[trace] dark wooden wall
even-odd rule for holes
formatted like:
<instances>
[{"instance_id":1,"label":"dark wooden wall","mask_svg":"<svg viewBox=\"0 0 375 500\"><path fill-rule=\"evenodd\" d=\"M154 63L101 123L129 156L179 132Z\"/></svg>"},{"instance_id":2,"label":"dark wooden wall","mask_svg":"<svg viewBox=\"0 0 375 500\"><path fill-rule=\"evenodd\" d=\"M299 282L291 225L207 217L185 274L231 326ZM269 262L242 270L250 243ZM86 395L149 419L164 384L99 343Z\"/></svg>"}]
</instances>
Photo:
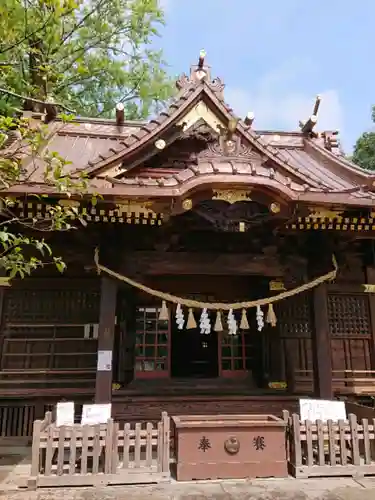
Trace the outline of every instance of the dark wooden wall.
<instances>
[{"instance_id":1,"label":"dark wooden wall","mask_svg":"<svg viewBox=\"0 0 375 500\"><path fill-rule=\"evenodd\" d=\"M98 280L94 278L68 279L59 277L46 279L33 278L16 283L5 291L3 310L1 338L0 386L4 395L10 388L13 394L23 394L25 388L37 388L45 390L56 388L80 387L93 388L95 384L95 378L97 343L97 329L100 297Z\"/></svg>"},{"instance_id":2,"label":"dark wooden wall","mask_svg":"<svg viewBox=\"0 0 375 500\"><path fill-rule=\"evenodd\" d=\"M0 436L7 434L29 435L30 423L35 416L40 416L47 407L64 397L74 397L78 403L92 400L95 388L97 341L95 333L99 320L100 296L100 279L94 274L77 273L70 277L35 277L16 283L4 292L1 333L0 384ZM372 295L364 293L359 285L366 279L362 276L346 284L338 283L327 286L327 324L331 353L333 379L345 370L374 370L373 327L371 319ZM269 366L273 378L292 380L299 394L311 395L314 391L314 371L313 340L315 334L313 292L307 292L281 302L275 307L278 320L277 328L267 328L263 331L268 343ZM245 277L173 277L151 279L148 285L183 296L190 295L211 300L231 301L246 298L250 299L265 295L262 282ZM133 347L126 333L132 322L130 311L134 310L134 302L140 299L147 304L153 298L121 288L118 302L115 351L120 353L119 358L114 357L114 371L124 384L131 379ZM132 405L134 414L166 404L171 411L181 405L181 401L150 401L141 398L129 402L115 403L122 415L126 406ZM221 402L216 398L211 401L212 410L228 411L241 408L241 400ZM255 402L244 397L242 409L247 411ZM208 406L201 402L199 411L207 410ZM260 411L262 404L258 397L256 406ZM267 398L263 401L272 407L272 401ZM281 404L295 404L287 399ZM194 402L189 402L185 409L191 408Z\"/></svg>"}]
</instances>

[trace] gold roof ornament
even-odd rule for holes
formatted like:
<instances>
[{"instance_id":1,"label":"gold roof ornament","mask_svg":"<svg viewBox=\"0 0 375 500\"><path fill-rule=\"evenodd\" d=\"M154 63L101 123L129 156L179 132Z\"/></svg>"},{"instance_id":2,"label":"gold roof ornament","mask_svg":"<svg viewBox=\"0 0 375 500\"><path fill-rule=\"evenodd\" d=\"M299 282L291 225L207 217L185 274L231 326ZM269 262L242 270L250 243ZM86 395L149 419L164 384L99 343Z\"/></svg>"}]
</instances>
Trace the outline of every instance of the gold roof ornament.
<instances>
[{"instance_id":1,"label":"gold roof ornament","mask_svg":"<svg viewBox=\"0 0 375 500\"><path fill-rule=\"evenodd\" d=\"M182 203L182 208L187 211L191 210L193 205L192 199L186 198Z\"/></svg>"},{"instance_id":2,"label":"gold roof ornament","mask_svg":"<svg viewBox=\"0 0 375 500\"><path fill-rule=\"evenodd\" d=\"M271 280L269 283L269 290L272 291L285 291L286 289L284 284L283 281L279 280Z\"/></svg>"},{"instance_id":3,"label":"gold roof ornament","mask_svg":"<svg viewBox=\"0 0 375 500\"><path fill-rule=\"evenodd\" d=\"M270 204L270 208L269 206L271 212L275 214L279 213L281 209L280 204L276 202L274 202Z\"/></svg>"},{"instance_id":4,"label":"gold roof ornament","mask_svg":"<svg viewBox=\"0 0 375 500\"><path fill-rule=\"evenodd\" d=\"M215 190L212 197L213 200L220 200L225 201L231 204L242 201L252 201L250 195L250 190Z\"/></svg>"}]
</instances>

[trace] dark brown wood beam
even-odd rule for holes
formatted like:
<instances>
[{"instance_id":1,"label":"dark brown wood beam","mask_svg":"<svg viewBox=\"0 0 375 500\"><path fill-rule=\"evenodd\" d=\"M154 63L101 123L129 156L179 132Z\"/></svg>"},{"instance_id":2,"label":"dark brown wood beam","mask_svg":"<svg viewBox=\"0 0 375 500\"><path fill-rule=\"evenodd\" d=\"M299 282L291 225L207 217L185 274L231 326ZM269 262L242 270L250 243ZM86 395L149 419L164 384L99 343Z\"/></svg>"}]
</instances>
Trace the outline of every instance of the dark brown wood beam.
<instances>
[{"instance_id":1,"label":"dark brown wood beam","mask_svg":"<svg viewBox=\"0 0 375 500\"><path fill-rule=\"evenodd\" d=\"M314 289L313 294L314 318L315 329L312 340L313 350L314 372L314 386L316 397L324 399L330 399L333 397L332 374L331 345L330 340L328 318L327 293L327 286L323 283Z\"/></svg>"},{"instance_id":2,"label":"dark brown wood beam","mask_svg":"<svg viewBox=\"0 0 375 500\"><path fill-rule=\"evenodd\" d=\"M280 277L284 275L285 271L282 265L278 263L275 257L263 256L247 254L223 254L183 252L151 252L145 251L126 254L126 263L121 268L121 272L128 274L161 275L171 274L184 275L262 275L272 277Z\"/></svg>"},{"instance_id":3,"label":"dark brown wood beam","mask_svg":"<svg viewBox=\"0 0 375 500\"><path fill-rule=\"evenodd\" d=\"M369 304L371 323L372 338L371 355L371 360L372 364L371 369L374 370L375 368L375 295L369 292L368 296L369 300ZM371 266L366 268L366 275L368 284L375 284L375 267ZM363 292L363 286L362 289Z\"/></svg>"},{"instance_id":4,"label":"dark brown wood beam","mask_svg":"<svg viewBox=\"0 0 375 500\"><path fill-rule=\"evenodd\" d=\"M114 341L115 321L117 297L117 281L103 276L101 283L101 296L99 320L98 341L98 362L96 378L95 395L95 403L110 403L112 396L112 364ZM102 366L100 361L104 358L110 359L108 366Z\"/></svg>"}]
</instances>

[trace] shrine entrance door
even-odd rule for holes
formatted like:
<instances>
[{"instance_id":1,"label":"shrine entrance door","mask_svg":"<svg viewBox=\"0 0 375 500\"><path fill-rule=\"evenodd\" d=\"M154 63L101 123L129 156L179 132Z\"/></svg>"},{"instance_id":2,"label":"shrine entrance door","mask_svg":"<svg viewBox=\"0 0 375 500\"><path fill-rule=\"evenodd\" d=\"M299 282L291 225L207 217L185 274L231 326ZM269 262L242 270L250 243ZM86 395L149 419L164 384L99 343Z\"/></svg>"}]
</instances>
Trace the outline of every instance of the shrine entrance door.
<instances>
[{"instance_id":1,"label":"shrine entrance door","mask_svg":"<svg viewBox=\"0 0 375 500\"><path fill-rule=\"evenodd\" d=\"M171 376L178 378L214 378L219 376L218 347L218 334L214 331L207 335L201 333L199 328L178 330L177 325L173 325L171 335Z\"/></svg>"}]
</instances>

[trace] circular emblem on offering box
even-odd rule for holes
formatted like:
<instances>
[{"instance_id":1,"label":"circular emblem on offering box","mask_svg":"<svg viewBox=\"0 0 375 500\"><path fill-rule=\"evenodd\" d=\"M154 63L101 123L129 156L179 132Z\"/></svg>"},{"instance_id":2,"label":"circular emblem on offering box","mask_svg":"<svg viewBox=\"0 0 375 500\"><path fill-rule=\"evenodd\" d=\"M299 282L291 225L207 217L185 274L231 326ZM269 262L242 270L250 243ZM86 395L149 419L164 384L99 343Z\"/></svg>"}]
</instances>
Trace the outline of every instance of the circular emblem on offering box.
<instances>
[{"instance_id":1,"label":"circular emblem on offering box","mask_svg":"<svg viewBox=\"0 0 375 500\"><path fill-rule=\"evenodd\" d=\"M231 455L234 455L238 453L240 448L240 443L238 439L236 437L232 436L231 435L224 443L224 447L225 451Z\"/></svg>"}]
</instances>

